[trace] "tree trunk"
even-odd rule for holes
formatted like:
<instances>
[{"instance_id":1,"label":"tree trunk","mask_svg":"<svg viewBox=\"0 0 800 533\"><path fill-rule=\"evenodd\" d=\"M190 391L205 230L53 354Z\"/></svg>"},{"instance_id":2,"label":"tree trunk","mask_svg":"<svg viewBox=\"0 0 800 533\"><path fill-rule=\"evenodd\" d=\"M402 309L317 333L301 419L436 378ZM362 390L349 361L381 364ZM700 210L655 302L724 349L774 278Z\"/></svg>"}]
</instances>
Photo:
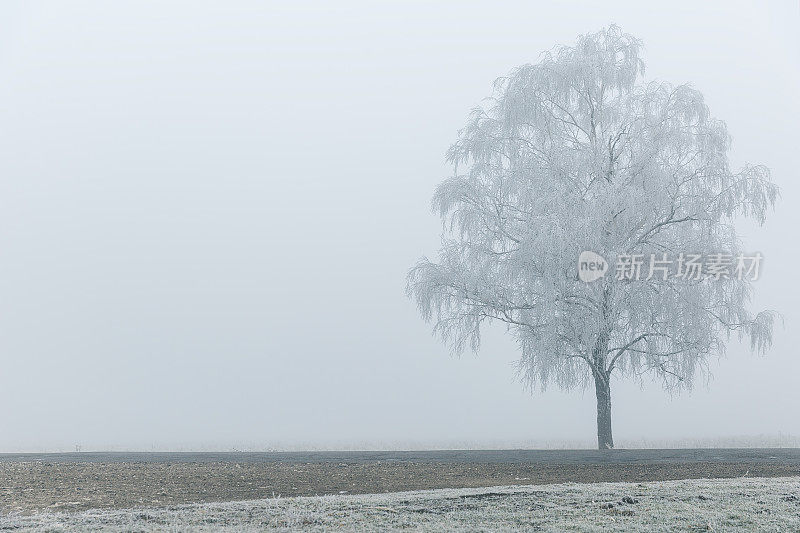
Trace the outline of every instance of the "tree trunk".
<instances>
[{"instance_id":1,"label":"tree trunk","mask_svg":"<svg viewBox=\"0 0 800 533\"><path fill-rule=\"evenodd\" d=\"M598 449L603 450L614 448L612 433L611 410L610 376L595 375L595 383L597 402L597 425Z\"/></svg>"}]
</instances>

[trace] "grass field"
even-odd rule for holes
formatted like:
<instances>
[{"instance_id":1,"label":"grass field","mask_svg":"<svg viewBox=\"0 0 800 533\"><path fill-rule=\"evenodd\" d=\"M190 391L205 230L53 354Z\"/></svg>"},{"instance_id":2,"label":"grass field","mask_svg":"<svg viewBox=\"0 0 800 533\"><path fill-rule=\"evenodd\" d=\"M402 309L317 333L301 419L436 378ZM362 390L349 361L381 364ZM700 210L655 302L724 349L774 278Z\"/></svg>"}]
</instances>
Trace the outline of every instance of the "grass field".
<instances>
[{"instance_id":1,"label":"grass field","mask_svg":"<svg viewBox=\"0 0 800 533\"><path fill-rule=\"evenodd\" d=\"M46 531L187 531L251 531L269 529L292 531L317 531L334 530L479 531L800 531L800 477L785 478L743 478L719 480L690 480L636 483L600 483L497 487L478 489L448 489L372 495L352 495L282 498L236 502L195 504L166 507L84 511L77 513L41 513L30 515L5 515L0 529Z\"/></svg>"}]
</instances>

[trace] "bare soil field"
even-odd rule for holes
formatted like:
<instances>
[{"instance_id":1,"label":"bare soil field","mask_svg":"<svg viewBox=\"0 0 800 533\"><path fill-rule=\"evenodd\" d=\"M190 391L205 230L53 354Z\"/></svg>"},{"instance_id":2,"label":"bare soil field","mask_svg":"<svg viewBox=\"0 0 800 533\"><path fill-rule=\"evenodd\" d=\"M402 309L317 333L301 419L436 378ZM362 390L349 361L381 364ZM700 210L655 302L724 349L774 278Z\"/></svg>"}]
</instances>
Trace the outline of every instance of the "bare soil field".
<instances>
[{"instance_id":1,"label":"bare soil field","mask_svg":"<svg viewBox=\"0 0 800 533\"><path fill-rule=\"evenodd\" d=\"M377 454L356 452L309 455L295 454L155 454L80 454L0 457L0 510L1 514L143 507L162 507L182 504L250 500L278 497L382 493L434 489L600 482L645 482L705 478L777 477L800 476L800 454L795 450L771 450L655 451L615 450L612 454L589 451L561 451L552 453L515 451L436 452Z\"/></svg>"},{"instance_id":2,"label":"bare soil field","mask_svg":"<svg viewBox=\"0 0 800 533\"><path fill-rule=\"evenodd\" d=\"M670 531L800 531L800 477L788 478L743 478L719 480L689 480L641 483L602 483L499 487L475 489L450 489L370 495L347 495L267 499L250 501L160 507L144 506L131 509L13 515L0 518L1 529L56 532L91 531L333 531L415 531L438 532L461 531Z\"/></svg>"}]
</instances>

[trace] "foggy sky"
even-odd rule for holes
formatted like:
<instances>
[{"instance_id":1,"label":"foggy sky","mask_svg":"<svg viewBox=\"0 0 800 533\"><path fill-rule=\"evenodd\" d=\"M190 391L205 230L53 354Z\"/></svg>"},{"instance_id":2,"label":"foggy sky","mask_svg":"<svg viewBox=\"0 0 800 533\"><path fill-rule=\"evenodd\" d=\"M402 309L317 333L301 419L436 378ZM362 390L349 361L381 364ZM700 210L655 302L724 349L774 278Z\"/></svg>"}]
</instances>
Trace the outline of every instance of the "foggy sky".
<instances>
[{"instance_id":1,"label":"foggy sky","mask_svg":"<svg viewBox=\"0 0 800 533\"><path fill-rule=\"evenodd\" d=\"M334 4L241 2L4 2L0 11L0 451L94 449L261 449L270 447L409 446L573 441L595 443L594 392L525 391L515 376L516 348L500 327L487 332L480 354L453 358L403 294L407 269L422 255L436 256L441 225L428 206L434 188L450 171L443 156L473 106L490 94L492 81L557 44L573 44L577 36L614 23L645 41L646 78L691 83L704 93L713 115L726 121L734 140L731 161L767 164L783 197L763 228L742 226L746 250L761 251L765 258L753 308L778 310L786 318L767 357L757 357L733 339L726 359L711 364L709 385L700 380L693 392L671 397L656 383L612 383L616 441L725 437L739 435L800 435L800 341L798 133L800 114L800 7L797 2L694 2L671 2L658 11L642 2L505 3L339 2Z\"/></svg>"}]
</instances>

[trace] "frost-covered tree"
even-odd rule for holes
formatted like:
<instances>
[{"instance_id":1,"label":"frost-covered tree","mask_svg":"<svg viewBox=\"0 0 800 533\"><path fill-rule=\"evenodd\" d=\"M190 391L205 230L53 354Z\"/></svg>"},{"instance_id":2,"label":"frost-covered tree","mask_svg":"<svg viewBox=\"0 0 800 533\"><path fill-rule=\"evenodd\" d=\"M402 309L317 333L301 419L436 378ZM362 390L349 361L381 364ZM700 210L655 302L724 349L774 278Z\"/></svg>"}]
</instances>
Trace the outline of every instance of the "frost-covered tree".
<instances>
[{"instance_id":1,"label":"frost-covered tree","mask_svg":"<svg viewBox=\"0 0 800 533\"><path fill-rule=\"evenodd\" d=\"M612 273L591 284L577 279L578 254L587 249L609 259L624 254L722 253L737 256L742 250L733 222L740 217L752 217L761 223L779 195L766 167L754 164L733 171L728 161L730 138L724 123L711 116L701 93L687 85L644 81L640 41L614 27L580 37L575 47L559 47L543 55L538 63L521 66L495 83L493 96L473 111L447 155L455 174L438 185L432 204L445 222L438 262L423 258L408 274L408 293L414 297L424 318L434 323L434 330L457 351L479 348L481 326L490 321L504 323L521 348L520 373L526 383L544 388L551 382L565 389L595 385L599 449L612 448L610 377L655 376L669 389L687 387L712 355L721 355L731 334L748 338L754 351L763 351L771 344L773 312L750 313L751 280L732 276L715 279L680 279L658 275L638 280L620 279Z\"/></svg>"}]
</instances>

